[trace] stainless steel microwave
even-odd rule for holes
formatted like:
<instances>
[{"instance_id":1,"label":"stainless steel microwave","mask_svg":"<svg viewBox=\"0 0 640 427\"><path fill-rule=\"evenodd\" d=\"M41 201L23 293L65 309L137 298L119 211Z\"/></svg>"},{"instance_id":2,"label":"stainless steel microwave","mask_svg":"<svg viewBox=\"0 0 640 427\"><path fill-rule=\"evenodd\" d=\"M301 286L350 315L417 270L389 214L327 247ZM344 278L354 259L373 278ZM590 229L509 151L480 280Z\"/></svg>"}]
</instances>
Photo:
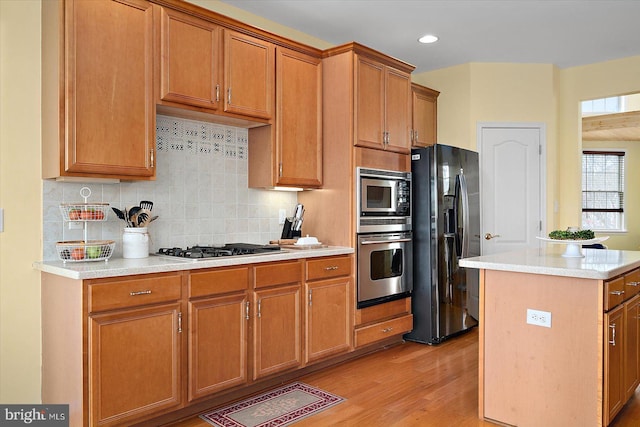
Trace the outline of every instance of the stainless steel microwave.
<instances>
[{"instance_id":1,"label":"stainless steel microwave","mask_svg":"<svg viewBox=\"0 0 640 427\"><path fill-rule=\"evenodd\" d=\"M357 167L356 171L357 225L357 233L402 231L411 231L411 172L403 172Z\"/></svg>"}]
</instances>

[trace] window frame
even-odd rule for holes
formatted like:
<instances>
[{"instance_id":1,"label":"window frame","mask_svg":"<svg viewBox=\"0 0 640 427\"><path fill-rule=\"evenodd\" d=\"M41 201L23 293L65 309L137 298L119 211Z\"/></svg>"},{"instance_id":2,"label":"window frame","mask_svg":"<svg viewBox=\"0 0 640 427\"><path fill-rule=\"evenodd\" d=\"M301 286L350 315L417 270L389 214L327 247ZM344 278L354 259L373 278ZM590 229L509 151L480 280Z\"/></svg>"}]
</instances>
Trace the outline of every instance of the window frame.
<instances>
[{"instance_id":1,"label":"window frame","mask_svg":"<svg viewBox=\"0 0 640 427\"><path fill-rule=\"evenodd\" d=\"M581 163L581 224L583 228L590 228L584 225L584 213L597 212L603 213L612 212L618 212L620 215L619 228L591 228L595 231L614 233L622 233L626 232L625 198L627 191L626 166L626 161L627 153L625 149L609 149L587 148L582 150ZM584 176L585 172L583 166L584 160L584 156L589 154L594 155L614 155L622 158L621 166L618 166L618 177L622 180L621 198L621 207L616 209L604 208L600 209L596 208L584 208L584 194L589 190L585 190Z\"/></svg>"}]
</instances>

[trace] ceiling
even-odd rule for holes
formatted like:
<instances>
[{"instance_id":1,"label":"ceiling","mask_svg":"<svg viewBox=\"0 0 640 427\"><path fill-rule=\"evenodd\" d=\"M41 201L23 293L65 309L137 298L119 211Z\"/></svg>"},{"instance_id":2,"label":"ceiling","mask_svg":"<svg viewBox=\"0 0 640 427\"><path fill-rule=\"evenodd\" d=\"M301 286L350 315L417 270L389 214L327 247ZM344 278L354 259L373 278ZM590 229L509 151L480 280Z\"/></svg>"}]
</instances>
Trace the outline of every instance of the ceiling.
<instances>
[{"instance_id":1,"label":"ceiling","mask_svg":"<svg viewBox=\"0 0 640 427\"><path fill-rule=\"evenodd\" d=\"M473 62L543 63L565 68L632 56L640 55L640 1L636 0L375 0L222 0L225 3L302 32L335 45L356 41L381 52L415 65L417 73ZM429 45L418 44L417 39L427 32L441 37L437 43Z\"/></svg>"}]
</instances>

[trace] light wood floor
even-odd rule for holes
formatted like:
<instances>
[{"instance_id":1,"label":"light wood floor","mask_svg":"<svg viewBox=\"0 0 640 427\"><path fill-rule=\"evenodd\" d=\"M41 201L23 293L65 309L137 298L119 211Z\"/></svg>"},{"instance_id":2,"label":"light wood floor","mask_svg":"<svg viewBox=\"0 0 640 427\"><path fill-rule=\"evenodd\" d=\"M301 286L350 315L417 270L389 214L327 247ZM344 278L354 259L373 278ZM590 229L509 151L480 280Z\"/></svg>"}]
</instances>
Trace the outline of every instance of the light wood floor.
<instances>
[{"instance_id":1,"label":"light wood floor","mask_svg":"<svg viewBox=\"0 0 640 427\"><path fill-rule=\"evenodd\" d=\"M477 415L478 389L478 333L476 329L436 346L429 346L410 342L316 373L300 378L299 381L344 397L346 401L295 424L300 427L350 426L383 427L419 426L458 427L497 426L492 423L480 420ZM640 390L635 395L613 422L611 427L640 427ZM196 417L173 425L173 427L210 427L210 425Z\"/></svg>"}]
</instances>

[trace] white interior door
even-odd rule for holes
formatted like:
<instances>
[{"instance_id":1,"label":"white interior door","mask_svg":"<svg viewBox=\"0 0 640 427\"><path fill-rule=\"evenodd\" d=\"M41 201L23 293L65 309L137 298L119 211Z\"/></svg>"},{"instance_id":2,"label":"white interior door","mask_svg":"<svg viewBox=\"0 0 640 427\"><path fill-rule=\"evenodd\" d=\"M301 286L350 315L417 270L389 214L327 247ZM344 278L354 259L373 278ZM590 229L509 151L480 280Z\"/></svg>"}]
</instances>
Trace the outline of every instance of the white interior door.
<instances>
[{"instance_id":1,"label":"white interior door","mask_svg":"<svg viewBox=\"0 0 640 427\"><path fill-rule=\"evenodd\" d=\"M478 131L480 162L481 223L481 253L485 255L540 246L540 241L535 237L541 235L545 225L544 210L545 191L544 178L544 141L545 129L544 124L485 124L478 124Z\"/></svg>"}]
</instances>

